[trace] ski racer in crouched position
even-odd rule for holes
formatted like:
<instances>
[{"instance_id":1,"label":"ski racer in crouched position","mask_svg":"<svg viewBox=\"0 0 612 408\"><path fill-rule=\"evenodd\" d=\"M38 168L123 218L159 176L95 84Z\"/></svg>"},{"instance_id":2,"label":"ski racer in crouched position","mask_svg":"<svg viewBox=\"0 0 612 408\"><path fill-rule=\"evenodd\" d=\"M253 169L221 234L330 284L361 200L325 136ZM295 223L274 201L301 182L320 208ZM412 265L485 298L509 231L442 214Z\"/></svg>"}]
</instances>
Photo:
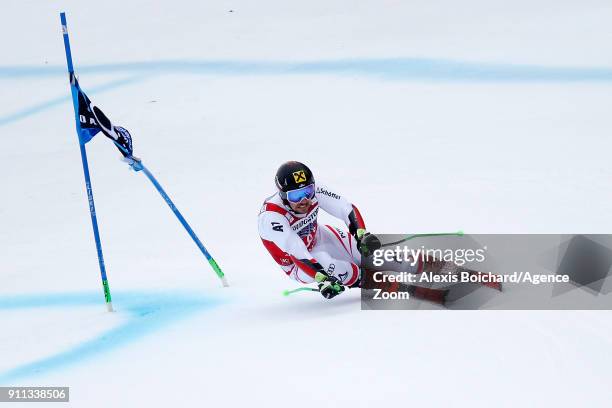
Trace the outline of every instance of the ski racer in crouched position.
<instances>
[{"instance_id":1,"label":"ski racer in crouched position","mask_svg":"<svg viewBox=\"0 0 612 408\"><path fill-rule=\"evenodd\" d=\"M307 166L300 162L290 161L281 165L276 174L275 182L278 192L265 200L258 217L259 234L266 249L289 277L305 284L316 282L320 292L325 298L330 299L342 293L346 287L352 288L361 286L361 256L368 256L381 246L379 239L374 235L367 232L362 216L357 208L339 194L315 181L313 174ZM348 228L349 232L327 225L319 226L317 219L320 209L339 219L343 220Z\"/></svg>"}]
</instances>

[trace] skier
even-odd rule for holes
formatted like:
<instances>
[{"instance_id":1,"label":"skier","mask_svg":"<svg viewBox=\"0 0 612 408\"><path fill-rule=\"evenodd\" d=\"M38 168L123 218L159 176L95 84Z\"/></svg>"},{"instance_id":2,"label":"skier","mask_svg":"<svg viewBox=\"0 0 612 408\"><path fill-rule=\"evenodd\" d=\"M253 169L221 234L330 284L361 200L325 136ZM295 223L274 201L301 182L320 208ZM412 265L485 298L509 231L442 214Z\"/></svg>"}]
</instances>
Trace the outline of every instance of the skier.
<instances>
[{"instance_id":1,"label":"skier","mask_svg":"<svg viewBox=\"0 0 612 408\"><path fill-rule=\"evenodd\" d=\"M449 290L428 288L396 282L373 282L371 270L367 272L361 266L362 257L368 257L383 245L374 234L368 233L358 208L334 191L314 181L313 172L301 162L291 161L283 164L277 171L275 181L278 192L265 200L258 217L260 239L273 258L288 276L304 284L316 282L320 292L325 298L330 299L340 294L347 288L379 289L386 292L408 292L412 297L444 305ZM407 271L417 274L427 271L437 274L457 273L463 270L480 274L479 272L459 267L453 263L429 257L418 262L396 263L385 264L385 270ZM319 227L317 219L319 208L333 216L344 221L350 232L328 225ZM485 285L501 291L501 285L494 283Z\"/></svg>"},{"instance_id":2,"label":"skier","mask_svg":"<svg viewBox=\"0 0 612 408\"><path fill-rule=\"evenodd\" d=\"M281 165L277 171L275 181L278 192L265 200L258 217L259 233L265 247L288 276L304 284L316 282L320 292L325 298L330 299L342 293L346 287L359 287L361 282L360 257L369 255L382 246L379 239L374 235L367 232L363 219L358 209L334 190L315 182L313 174L307 166L297 161L290 161ZM328 225L320 227L317 220L319 208L342 221L348 226L348 233L344 230Z\"/></svg>"}]
</instances>

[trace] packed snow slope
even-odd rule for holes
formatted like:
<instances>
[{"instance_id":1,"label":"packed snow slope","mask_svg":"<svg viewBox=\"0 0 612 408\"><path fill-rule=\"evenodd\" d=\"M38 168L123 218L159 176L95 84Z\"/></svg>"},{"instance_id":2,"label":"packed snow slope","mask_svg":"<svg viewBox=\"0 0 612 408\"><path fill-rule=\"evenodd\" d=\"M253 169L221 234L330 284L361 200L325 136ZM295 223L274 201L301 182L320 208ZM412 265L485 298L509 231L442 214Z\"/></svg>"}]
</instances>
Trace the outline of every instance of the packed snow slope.
<instances>
[{"instance_id":1,"label":"packed snow slope","mask_svg":"<svg viewBox=\"0 0 612 408\"><path fill-rule=\"evenodd\" d=\"M263 199L274 192L273 175L278 165L287 160L306 161L319 179L359 206L371 231L383 233L434 232L462 229L469 233L612 233L610 177L612 82L612 4L608 1L287 1L32 1L4 0L0 30L0 187L0 385L70 385L72 407L244 406L251 405L306 407L371 406L608 406L612 323L608 312L551 312L361 311L356 290L328 302L310 292L283 299L281 290L294 287L266 252L257 235L256 218ZM113 145L99 135L87 147L101 235L116 313L105 312L68 86L58 12L66 10L75 66L83 89L116 122L133 132L135 152L158 178L226 273L232 287L223 289L198 250L143 174L129 172ZM321 222L341 223L323 216Z\"/></svg>"}]
</instances>

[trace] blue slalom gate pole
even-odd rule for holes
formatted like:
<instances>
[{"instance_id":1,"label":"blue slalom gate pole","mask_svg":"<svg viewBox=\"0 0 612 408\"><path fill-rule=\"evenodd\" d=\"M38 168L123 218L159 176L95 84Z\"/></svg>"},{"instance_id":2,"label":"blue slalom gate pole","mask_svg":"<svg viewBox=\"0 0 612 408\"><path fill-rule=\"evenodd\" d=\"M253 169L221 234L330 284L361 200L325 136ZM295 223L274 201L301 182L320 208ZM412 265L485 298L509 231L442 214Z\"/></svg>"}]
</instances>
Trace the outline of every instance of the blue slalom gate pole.
<instances>
[{"instance_id":1,"label":"blue slalom gate pole","mask_svg":"<svg viewBox=\"0 0 612 408\"><path fill-rule=\"evenodd\" d=\"M224 287L228 287L229 285L225 276L221 269L202 243L165 191L150 171L140 162L136 162L131 165L137 171L142 170L168 205L205 257L221 281Z\"/></svg>"},{"instance_id":2,"label":"blue slalom gate pole","mask_svg":"<svg viewBox=\"0 0 612 408\"><path fill-rule=\"evenodd\" d=\"M85 146L81 138L81 127L78 110L78 92L75 85L74 78L74 70L73 66L65 13L61 11L60 16L68 70L69 74L72 98L75 115L76 128L79 144L88 201L98 259L100 270L106 305L109 312L113 312L112 301L104 261L95 208L92 188L91 183Z\"/></svg>"}]
</instances>

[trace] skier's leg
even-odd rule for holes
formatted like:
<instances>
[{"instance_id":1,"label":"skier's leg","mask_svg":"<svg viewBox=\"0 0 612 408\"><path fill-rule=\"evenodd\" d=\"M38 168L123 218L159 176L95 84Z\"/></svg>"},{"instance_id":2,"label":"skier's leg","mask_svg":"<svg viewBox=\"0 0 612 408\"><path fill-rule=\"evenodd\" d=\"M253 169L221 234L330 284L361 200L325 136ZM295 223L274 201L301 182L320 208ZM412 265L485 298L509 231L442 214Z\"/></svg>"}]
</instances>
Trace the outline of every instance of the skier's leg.
<instances>
[{"instance_id":1,"label":"skier's leg","mask_svg":"<svg viewBox=\"0 0 612 408\"><path fill-rule=\"evenodd\" d=\"M295 264L293 264L289 273L288 274L291 278L301 283L306 284L312 283L315 282L314 278L307 273L301 269Z\"/></svg>"},{"instance_id":2,"label":"skier's leg","mask_svg":"<svg viewBox=\"0 0 612 408\"><path fill-rule=\"evenodd\" d=\"M354 238L346 232L330 226L326 225L321 227L317 234L317 242L312 251L313 256L323 267L328 274L336 277L346 286L354 286L359 281L360 273L359 265L361 257L356 247Z\"/></svg>"}]
</instances>

